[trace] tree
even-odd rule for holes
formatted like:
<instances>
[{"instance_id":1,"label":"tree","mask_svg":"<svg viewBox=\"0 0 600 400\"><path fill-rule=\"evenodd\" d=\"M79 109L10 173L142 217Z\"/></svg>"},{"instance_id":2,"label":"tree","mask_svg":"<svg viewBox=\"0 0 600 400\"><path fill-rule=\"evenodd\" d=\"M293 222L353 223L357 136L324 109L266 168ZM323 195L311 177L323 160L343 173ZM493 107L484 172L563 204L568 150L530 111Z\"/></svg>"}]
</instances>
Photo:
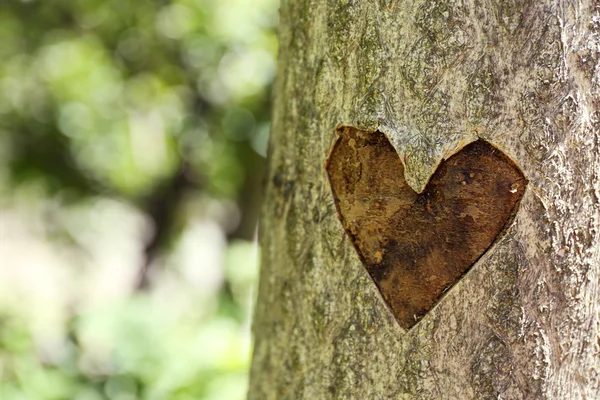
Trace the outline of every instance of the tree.
<instances>
[{"instance_id":1,"label":"tree","mask_svg":"<svg viewBox=\"0 0 600 400\"><path fill-rule=\"evenodd\" d=\"M592 0L569 1L561 0L480 2L470 1L387 1L317 0L282 2L280 13L280 51L266 193L261 225L262 266L254 326L255 342L249 399L596 399L600 391L599 294L600 251L599 240L599 46L600 6ZM467 272L411 325L396 319L368 269L368 263L340 221L325 165L338 138L335 129L339 122L357 135L385 135L400 160L404 179L417 196L426 192L430 178L472 143L482 143L498 150L529 181L511 220ZM417 239L428 227L416 226ZM367 217L374 204L365 203ZM348 182L357 171L347 171Z\"/></svg>"}]
</instances>

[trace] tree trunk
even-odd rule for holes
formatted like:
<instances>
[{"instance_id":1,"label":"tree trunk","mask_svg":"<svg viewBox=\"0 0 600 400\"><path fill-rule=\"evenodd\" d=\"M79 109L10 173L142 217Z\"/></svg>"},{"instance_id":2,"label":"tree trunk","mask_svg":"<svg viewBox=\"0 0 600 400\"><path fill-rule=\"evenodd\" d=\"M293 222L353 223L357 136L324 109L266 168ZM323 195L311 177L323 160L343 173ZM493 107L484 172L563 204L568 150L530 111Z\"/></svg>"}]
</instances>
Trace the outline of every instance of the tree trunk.
<instances>
[{"instance_id":1,"label":"tree trunk","mask_svg":"<svg viewBox=\"0 0 600 400\"><path fill-rule=\"evenodd\" d=\"M600 343L599 339L600 271L599 210L600 7L594 0L480 0L371 0L281 0L280 51L266 193L261 224L262 266L254 326L255 341L249 399L600 399ZM369 239L363 225L351 225L333 185L337 173L349 183L365 165L364 154L384 154L383 150L349 153L342 168L331 159L335 143L357 143L337 134L349 130L370 140L382 132L397 154L401 180L415 192L411 201L419 202L442 170L474 143L488 143L520 171L528 183L503 230L490 236L493 243L474 256L454 285L444 283L443 295L413 320L402 313L402 302L394 303L386 290L408 293L409 300L417 297L414 286L384 285L375 271L383 256L360 245L357 238ZM363 223L373 216L371 227L380 235L378 247L407 232L393 232L375 213L375 207L356 192L352 201L364 205ZM406 267L401 260L387 267L402 279ZM420 241L429 228L418 223L413 237ZM472 230L464 230L465 253L474 237ZM373 177L388 170L373 161ZM475 208L485 205L481 198L472 198ZM433 241L429 254L442 245ZM428 199L420 212L428 215Z\"/></svg>"}]
</instances>

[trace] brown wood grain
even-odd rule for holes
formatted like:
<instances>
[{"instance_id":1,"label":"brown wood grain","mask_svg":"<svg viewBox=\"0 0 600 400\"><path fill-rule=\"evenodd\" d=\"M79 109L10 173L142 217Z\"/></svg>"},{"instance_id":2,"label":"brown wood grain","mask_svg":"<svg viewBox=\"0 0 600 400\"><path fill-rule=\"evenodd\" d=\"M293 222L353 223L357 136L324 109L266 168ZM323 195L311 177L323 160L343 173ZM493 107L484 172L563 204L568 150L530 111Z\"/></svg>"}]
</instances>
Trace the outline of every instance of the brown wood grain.
<instances>
[{"instance_id":1,"label":"brown wood grain","mask_svg":"<svg viewBox=\"0 0 600 400\"><path fill-rule=\"evenodd\" d=\"M405 181L403 165L393 147L382 132L369 133L345 126L338 131L339 135L326 166L339 216L359 255L400 325L407 329L415 325L439 300L445 291L458 281L490 246L510 220L524 192L527 182L519 168L497 148L482 140L474 142L440 164L422 193L417 195Z\"/></svg>"}]
</instances>

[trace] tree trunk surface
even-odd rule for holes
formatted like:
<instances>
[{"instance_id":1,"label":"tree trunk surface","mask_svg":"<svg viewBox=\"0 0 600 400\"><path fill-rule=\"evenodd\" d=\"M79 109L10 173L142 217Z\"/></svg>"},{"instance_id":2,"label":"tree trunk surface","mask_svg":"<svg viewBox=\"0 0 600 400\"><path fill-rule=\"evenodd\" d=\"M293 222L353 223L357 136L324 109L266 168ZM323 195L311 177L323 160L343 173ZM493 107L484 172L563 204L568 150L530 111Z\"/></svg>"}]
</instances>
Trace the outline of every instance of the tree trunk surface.
<instances>
[{"instance_id":1,"label":"tree trunk surface","mask_svg":"<svg viewBox=\"0 0 600 400\"><path fill-rule=\"evenodd\" d=\"M403 0L281 0L279 35L280 51L266 189L261 225L262 265L254 324L255 343L249 393L249 400L318 399L600 399L600 346L599 337L600 275L599 207L600 7L594 0ZM512 221L473 265L415 325L407 328L394 316L340 220L325 166L337 139L338 124L365 132L383 132L402 163L406 183L417 193L423 192L438 166L469 144L481 139L500 150L518 167L528 182Z\"/></svg>"}]
</instances>

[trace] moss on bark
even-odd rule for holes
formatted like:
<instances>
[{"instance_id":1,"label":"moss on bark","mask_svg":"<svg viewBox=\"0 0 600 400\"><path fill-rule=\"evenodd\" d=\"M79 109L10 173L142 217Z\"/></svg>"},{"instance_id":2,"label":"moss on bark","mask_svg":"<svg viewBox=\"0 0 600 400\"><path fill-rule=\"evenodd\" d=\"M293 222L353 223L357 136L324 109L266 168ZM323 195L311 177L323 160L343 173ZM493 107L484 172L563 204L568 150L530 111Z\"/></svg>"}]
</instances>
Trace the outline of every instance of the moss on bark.
<instances>
[{"instance_id":1,"label":"moss on bark","mask_svg":"<svg viewBox=\"0 0 600 400\"><path fill-rule=\"evenodd\" d=\"M280 55L269 158L270 167L260 230L263 258L254 326L255 342L249 400L311 399L595 399L600 390L599 321L600 289L599 200L600 196L599 87L600 16L593 0L460 1L438 0L429 1L283 0L281 6ZM414 328L407 332L397 324L338 221L323 165L336 137L334 128L340 123L386 134L404 164L406 181L419 193L442 160L479 137L498 147L521 167L529 184L512 227Z\"/></svg>"}]
</instances>

